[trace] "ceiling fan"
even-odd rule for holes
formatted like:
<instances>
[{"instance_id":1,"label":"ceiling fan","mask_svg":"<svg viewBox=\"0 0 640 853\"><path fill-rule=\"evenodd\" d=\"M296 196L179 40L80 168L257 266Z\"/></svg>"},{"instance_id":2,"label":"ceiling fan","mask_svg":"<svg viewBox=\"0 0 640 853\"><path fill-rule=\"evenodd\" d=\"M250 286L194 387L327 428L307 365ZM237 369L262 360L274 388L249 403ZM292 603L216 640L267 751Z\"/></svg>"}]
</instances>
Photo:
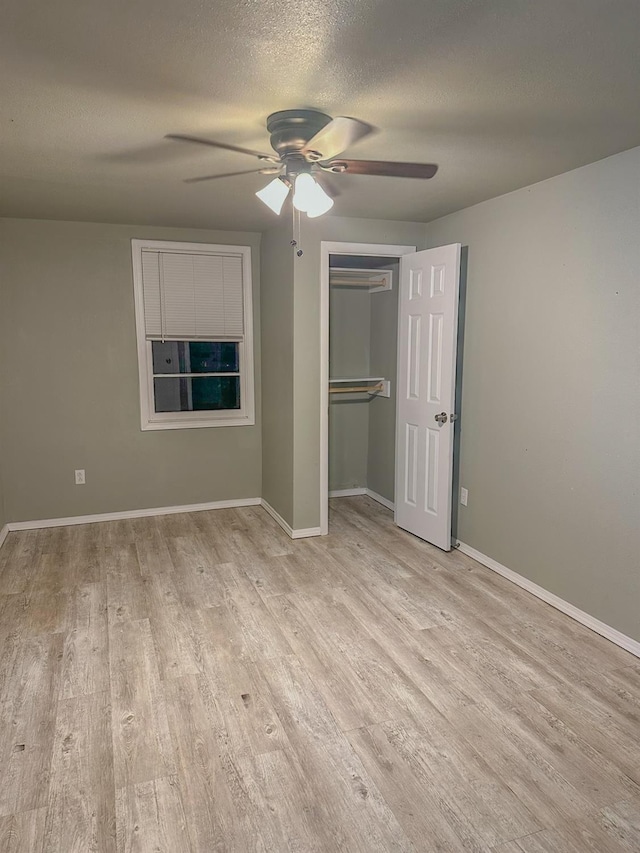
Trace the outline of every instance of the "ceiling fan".
<instances>
[{"instance_id":1,"label":"ceiling fan","mask_svg":"<svg viewBox=\"0 0 640 853\"><path fill-rule=\"evenodd\" d=\"M298 109L275 112L267 118L267 128L275 155L192 135L170 134L165 138L219 148L245 154L258 159L263 164L261 168L186 179L186 184L252 173L278 176L255 194L276 213L280 213L286 199L293 187L293 206L313 219L327 212L333 205L333 200L321 185L322 173L400 177L426 179L433 177L437 171L437 165L401 162L343 159L336 159L346 148L375 131L371 125L353 118L341 116L334 118L315 110Z\"/></svg>"}]
</instances>

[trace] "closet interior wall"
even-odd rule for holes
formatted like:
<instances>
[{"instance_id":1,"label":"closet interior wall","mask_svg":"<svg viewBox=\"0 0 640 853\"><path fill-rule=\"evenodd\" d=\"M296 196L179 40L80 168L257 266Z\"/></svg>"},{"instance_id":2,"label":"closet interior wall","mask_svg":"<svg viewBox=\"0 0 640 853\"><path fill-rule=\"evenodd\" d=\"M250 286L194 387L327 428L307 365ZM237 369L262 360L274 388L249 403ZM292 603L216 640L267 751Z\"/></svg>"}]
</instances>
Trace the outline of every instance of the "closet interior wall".
<instances>
[{"instance_id":1,"label":"closet interior wall","mask_svg":"<svg viewBox=\"0 0 640 853\"><path fill-rule=\"evenodd\" d=\"M329 431L329 492L351 489L369 489L390 501L394 501L398 290L399 261L386 258L361 258L332 255L330 267L361 267L392 271L392 290L371 293L366 287L336 285L330 287L329 374L331 378L345 378L382 377L391 380L390 397L372 396L365 393L345 394L330 394Z\"/></svg>"}]
</instances>

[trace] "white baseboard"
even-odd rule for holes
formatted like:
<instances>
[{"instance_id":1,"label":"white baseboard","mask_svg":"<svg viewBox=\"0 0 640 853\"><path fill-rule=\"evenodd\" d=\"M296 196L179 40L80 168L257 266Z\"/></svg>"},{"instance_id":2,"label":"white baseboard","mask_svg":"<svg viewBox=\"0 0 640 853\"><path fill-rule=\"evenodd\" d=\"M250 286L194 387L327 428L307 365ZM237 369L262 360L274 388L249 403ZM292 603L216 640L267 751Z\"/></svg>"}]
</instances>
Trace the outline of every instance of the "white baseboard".
<instances>
[{"instance_id":1,"label":"white baseboard","mask_svg":"<svg viewBox=\"0 0 640 853\"><path fill-rule=\"evenodd\" d=\"M295 540L296 539L309 538L323 535L320 527L313 527L311 528L307 528L297 529L293 530L291 538Z\"/></svg>"},{"instance_id":2,"label":"white baseboard","mask_svg":"<svg viewBox=\"0 0 640 853\"><path fill-rule=\"evenodd\" d=\"M293 529L277 511L265 500L261 499L260 504L268 513L280 526L287 534L292 539L297 539L313 537L322 535L320 527L301 529Z\"/></svg>"},{"instance_id":3,"label":"white baseboard","mask_svg":"<svg viewBox=\"0 0 640 853\"><path fill-rule=\"evenodd\" d=\"M385 498L379 494L369 489L365 489L365 494L372 499L376 501L390 510L393 511L395 510L395 504L391 501Z\"/></svg>"},{"instance_id":4,"label":"white baseboard","mask_svg":"<svg viewBox=\"0 0 640 853\"><path fill-rule=\"evenodd\" d=\"M34 520L19 522L10 522L0 529L0 547L10 531L28 530L78 525L171 514L186 513L220 509L253 506L262 506L276 521L292 539L298 539L322 535L319 527L300 529L292 529L288 524L267 502L260 498L241 499L218 501L195 504L124 511L69 517Z\"/></svg>"},{"instance_id":5,"label":"white baseboard","mask_svg":"<svg viewBox=\"0 0 640 853\"><path fill-rule=\"evenodd\" d=\"M219 509L261 505L261 498L248 498L244 499L228 500L177 506L164 507L114 512L72 517L68 517L20 522L11 522L6 525L9 531L14 531L78 525L125 519L129 519L170 514L187 513Z\"/></svg>"},{"instance_id":6,"label":"white baseboard","mask_svg":"<svg viewBox=\"0 0 640 853\"><path fill-rule=\"evenodd\" d=\"M508 568L464 543L460 542L458 547L460 551L555 608L634 655L640 658L640 642L635 640L578 608L521 575Z\"/></svg>"},{"instance_id":7,"label":"white baseboard","mask_svg":"<svg viewBox=\"0 0 640 853\"><path fill-rule=\"evenodd\" d=\"M334 498L356 496L367 496L389 509L393 511L395 507L394 503L375 492L367 488L352 488L346 489L333 490L329 492L329 498Z\"/></svg>"}]
</instances>

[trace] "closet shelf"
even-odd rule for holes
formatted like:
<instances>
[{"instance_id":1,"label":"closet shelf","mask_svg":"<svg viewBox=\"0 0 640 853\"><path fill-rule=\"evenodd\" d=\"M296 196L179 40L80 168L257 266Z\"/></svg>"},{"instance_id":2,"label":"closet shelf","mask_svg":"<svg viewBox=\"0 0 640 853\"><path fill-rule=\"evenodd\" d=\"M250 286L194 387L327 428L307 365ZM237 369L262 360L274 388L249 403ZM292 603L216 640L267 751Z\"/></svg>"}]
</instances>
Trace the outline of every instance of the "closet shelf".
<instances>
[{"instance_id":1,"label":"closet shelf","mask_svg":"<svg viewBox=\"0 0 640 853\"><path fill-rule=\"evenodd\" d=\"M346 268L331 267L329 271L329 282L331 286L356 287L367 288L369 293L391 290L393 274L392 270L381 270Z\"/></svg>"},{"instance_id":2,"label":"closet shelf","mask_svg":"<svg viewBox=\"0 0 640 853\"><path fill-rule=\"evenodd\" d=\"M390 381L382 377L363 377L353 378L329 378L329 393L366 393L372 396L390 397Z\"/></svg>"}]
</instances>

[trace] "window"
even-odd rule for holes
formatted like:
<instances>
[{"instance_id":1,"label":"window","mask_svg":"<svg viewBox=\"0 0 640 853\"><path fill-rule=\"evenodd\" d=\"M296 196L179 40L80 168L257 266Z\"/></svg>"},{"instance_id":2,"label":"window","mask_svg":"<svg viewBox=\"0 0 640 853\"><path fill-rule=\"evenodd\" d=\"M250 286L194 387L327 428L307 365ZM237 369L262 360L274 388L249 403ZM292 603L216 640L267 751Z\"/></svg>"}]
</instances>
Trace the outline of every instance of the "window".
<instances>
[{"instance_id":1,"label":"window","mask_svg":"<svg viewBox=\"0 0 640 853\"><path fill-rule=\"evenodd\" d=\"M249 247L133 240L132 245L142 430L245 425L254 424L251 259Z\"/></svg>"}]
</instances>

